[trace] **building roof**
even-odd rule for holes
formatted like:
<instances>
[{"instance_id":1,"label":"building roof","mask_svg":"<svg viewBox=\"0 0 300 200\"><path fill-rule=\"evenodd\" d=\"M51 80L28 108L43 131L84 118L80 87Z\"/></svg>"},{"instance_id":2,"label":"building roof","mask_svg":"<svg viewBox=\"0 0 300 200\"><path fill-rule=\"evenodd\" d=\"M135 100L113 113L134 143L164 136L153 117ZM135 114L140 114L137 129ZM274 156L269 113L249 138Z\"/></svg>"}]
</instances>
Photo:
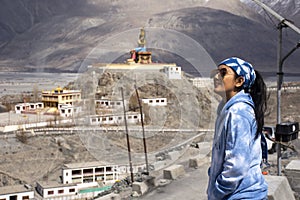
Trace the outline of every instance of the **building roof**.
<instances>
[{"instance_id":1,"label":"building roof","mask_svg":"<svg viewBox=\"0 0 300 200\"><path fill-rule=\"evenodd\" d=\"M33 189L29 189L27 188L23 185L14 185L10 186L6 186L0 187L0 195L14 194L17 193L26 192L30 192L32 191L33 193Z\"/></svg>"},{"instance_id":2,"label":"building roof","mask_svg":"<svg viewBox=\"0 0 300 200\"><path fill-rule=\"evenodd\" d=\"M135 63L131 64L125 63L113 63L109 64L99 63L98 64L94 64L91 66L96 67L102 68L105 69L117 70L115 69L122 70L132 69L141 70L155 70L162 69L167 66L170 66L177 67L175 66L179 67L174 63L153 63L147 64Z\"/></svg>"},{"instance_id":3,"label":"building roof","mask_svg":"<svg viewBox=\"0 0 300 200\"><path fill-rule=\"evenodd\" d=\"M67 187L76 186L77 184L75 183L65 184L53 181L40 181L36 183L38 184L44 189L56 188Z\"/></svg>"},{"instance_id":4,"label":"building roof","mask_svg":"<svg viewBox=\"0 0 300 200\"><path fill-rule=\"evenodd\" d=\"M59 95L68 94L81 93L81 91L79 90L69 90L65 89L57 88L51 91L42 91L42 95L50 94L53 95Z\"/></svg>"},{"instance_id":5,"label":"building roof","mask_svg":"<svg viewBox=\"0 0 300 200\"><path fill-rule=\"evenodd\" d=\"M87 162L77 163L73 163L65 164L63 168L66 169L84 168L93 167L104 166L111 165L112 167L112 164L105 163L103 162L95 161L93 162Z\"/></svg>"}]
</instances>

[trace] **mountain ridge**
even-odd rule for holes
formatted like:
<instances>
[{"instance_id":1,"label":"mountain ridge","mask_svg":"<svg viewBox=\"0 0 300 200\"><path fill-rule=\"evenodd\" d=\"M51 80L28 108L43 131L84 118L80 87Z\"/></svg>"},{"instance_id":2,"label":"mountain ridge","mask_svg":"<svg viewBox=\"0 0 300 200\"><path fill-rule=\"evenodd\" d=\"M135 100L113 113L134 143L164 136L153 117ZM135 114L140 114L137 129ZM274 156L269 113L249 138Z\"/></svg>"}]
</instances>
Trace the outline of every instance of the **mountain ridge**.
<instances>
[{"instance_id":1,"label":"mountain ridge","mask_svg":"<svg viewBox=\"0 0 300 200\"><path fill-rule=\"evenodd\" d=\"M4 0L4 7L0 8L0 13L4 10L8 10L0 15L0 68L4 71L45 71L58 70L76 72L81 66L82 62L97 45L112 36L124 31L141 27L159 27L179 31L199 42L209 53L215 62L229 56L240 56L251 61L264 71L275 71L276 59L277 32L274 26L263 22L261 14L257 13L257 7L251 7L251 2L232 0L225 2L219 0L201 1L166 1L164 5L155 0L151 4L145 0L134 4L135 1L104 0L66 1L46 1L42 2L35 0L25 2L21 0L13 1ZM295 39L300 38L290 31L286 29L284 41L284 53L294 46ZM290 71L298 71L299 53L295 52L286 62L286 68ZM297 18L297 2L289 0L290 6L295 8L295 12L290 12L293 18ZM5 13L13 10L13 20L9 20ZM279 3L274 2L273 6L278 7ZM128 53L134 46L128 46ZM190 28L185 29L183 25Z\"/></svg>"}]
</instances>

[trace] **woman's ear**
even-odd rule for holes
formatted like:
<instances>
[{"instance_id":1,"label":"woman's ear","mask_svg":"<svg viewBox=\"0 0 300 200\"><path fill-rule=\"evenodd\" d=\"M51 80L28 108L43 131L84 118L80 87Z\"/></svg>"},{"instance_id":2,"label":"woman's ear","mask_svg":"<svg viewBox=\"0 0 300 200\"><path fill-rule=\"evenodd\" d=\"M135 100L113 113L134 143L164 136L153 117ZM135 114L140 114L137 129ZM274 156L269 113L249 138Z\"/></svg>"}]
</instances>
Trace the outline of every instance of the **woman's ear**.
<instances>
[{"instance_id":1,"label":"woman's ear","mask_svg":"<svg viewBox=\"0 0 300 200\"><path fill-rule=\"evenodd\" d=\"M244 78L242 76L238 76L240 77L236 78L235 83L235 87L239 88L243 85L244 81Z\"/></svg>"}]
</instances>

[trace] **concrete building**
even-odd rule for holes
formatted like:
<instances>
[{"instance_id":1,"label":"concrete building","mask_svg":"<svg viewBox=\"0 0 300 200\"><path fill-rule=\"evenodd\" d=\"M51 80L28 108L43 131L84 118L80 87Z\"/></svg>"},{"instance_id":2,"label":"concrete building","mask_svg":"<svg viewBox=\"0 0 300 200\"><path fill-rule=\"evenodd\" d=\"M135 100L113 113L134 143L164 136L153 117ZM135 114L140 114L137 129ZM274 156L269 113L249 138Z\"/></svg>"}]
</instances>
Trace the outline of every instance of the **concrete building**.
<instances>
[{"instance_id":1,"label":"concrete building","mask_svg":"<svg viewBox=\"0 0 300 200\"><path fill-rule=\"evenodd\" d=\"M149 98L145 99L142 99L142 102L149 105L150 106L166 106L167 104L167 98Z\"/></svg>"},{"instance_id":2,"label":"concrete building","mask_svg":"<svg viewBox=\"0 0 300 200\"><path fill-rule=\"evenodd\" d=\"M15 185L11 186L8 186L0 187L0 200L26 200L33 199L34 197L34 190L30 186L20 185Z\"/></svg>"},{"instance_id":3,"label":"concrete building","mask_svg":"<svg viewBox=\"0 0 300 200\"><path fill-rule=\"evenodd\" d=\"M53 182L38 182L36 187L37 191L43 199L60 200L74 200L89 199L93 199L98 195L107 190L111 190L111 186L100 186L95 182L80 184L64 184Z\"/></svg>"},{"instance_id":4,"label":"concrete building","mask_svg":"<svg viewBox=\"0 0 300 200\"><path fill-rule=\"evenodd\" d=\"M103 163L97 162L86 162L88 163L83 163L65 164L62 170L62 176L63 184L67 184L74 183L78 184L83 183L90 183L95 182L102 185L111 185L116 182L119 178L119 173L118 166L116 165L104 165Z\"/></svg>"},{"instance_id":5,"label":"concrete building","mask_svg":"<svg viewBox=\"0 0 300 200\"><path fill-rule=\"evenodd\" d=\"M38 102L36 103L22 103L15 105L15 111L18 115L19 114L26 112L34 111L38 109L42 109L44 108L44 104L42 102Z\"/></svg>"},{"instance_id":6,"label":"concrete building","mask_svg":"<svg viewBox=\"0 0 300 200\"><path fill-rule=\"evenodd\" d=\"M65 90L61 88L57 88L51 91L43 91L42 94L42 102L44 103L44 107L54 107L58 108L58 105L61 104L65 104L74 105L75 103L79 103L81 100L81 91L79 90Z\"/></svg>"},{"instance_id":7,"label":"concrete building","mask_svg":"<svg viewBox=\"0 0 300 200\"><path fill-rule=\"evenodd\" d=\"M83 109L79 106L77 106L69 104L59 104L58 107L59 112L60 116L65 117L71 117L79 114L82 110Z\"/></svg>"},{"instance_id":8,"label":"concrete building","mask_svg":"<svg viewBox=\"0 0 300 200\"><path fill-rule=\"evenodd\" d=\"M170 80L171 79L181 79L181 67L177 66L165 66L164 68L164 72Z\"/></svg>"},{"instance_id":9,"label":"concrete building","mask_svg":"<svg viewBox=\"0 0 300 200\"><path fill-rule=\"evenodd\" d=\"M122 113L118 114L113 114L99 115L89 116L88 119L89 121L87 122L91 125L116 125L123 124L124 122L124 114ZM141 122L141 117L140 113L136 112L128 112L127 114L126 112L126 117L127 123L132 124L136 124Z\"/></svg>"},{"instance_id":10,"label":"concrete building","mask_svg":"<svg viewBox=\"0 0 300 200\"><path fill-rule=\"evenodd\" d=\"M95 100L96 109L123 109L123 104L122 100L113 100L105 99L101 99L99 100ZM127 103L126 99L125 101L124 99L125 106L126 108Z\"/></svg>"},{"instance_id":11,"label":"concrete building","mask_svg":"<svg viewBox=\"0 0 300 200\"><path fill-rule=\"evenodd\" d=\"M202 78L196 77L198 78L191 78L190 80L194 86L199 87L197 88L209 87L213 87L213 79L211 78Z\"/></svg>"},{"instance_id":12,"label":"concrete building","mask_svg":"<svg viewBox=\"0 0 300 200\"><path fill-rule=\"evenodd\" d=\"M50 199L57 198L61 198L72 195L76 195L78 193L78 189L76 184L69 184L65 185L55 182L37 182L36 191L45 199L52 198Z\"/></svg>"}]
</instances>

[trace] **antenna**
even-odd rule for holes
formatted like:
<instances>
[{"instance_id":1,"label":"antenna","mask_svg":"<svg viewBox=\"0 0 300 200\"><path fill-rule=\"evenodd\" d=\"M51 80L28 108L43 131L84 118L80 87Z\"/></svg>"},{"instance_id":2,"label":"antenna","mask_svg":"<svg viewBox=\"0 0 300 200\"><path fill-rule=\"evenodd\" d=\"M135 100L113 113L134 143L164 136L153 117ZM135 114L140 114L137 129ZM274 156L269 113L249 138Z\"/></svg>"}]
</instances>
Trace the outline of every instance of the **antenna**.
<instances>
[{"instance_id":1,"label":"antenna","mask_svg":"<svg viewBox=\"0 0 300 200\"><path fill-rule=\"evenodd\" d=\"M278 76L277 85L277 124L281 124L281 109L280 111L281 103L281 89L283 80L283 76L284 74L282 70L284 61L298 48L300 47L300 41L298 41L296 46L289 52L283 57L282 56L282 29L288 27L290 28L297 33L300 34L300 29L297 27L292 23L277 13L269 7L263 3L257 0L251 0L253 1L261 7L272 15L279 20L278 29L279 30L278 37L278 42L277 61L278 67L277 78ZM279 177L281 174L281 145L279 142L277 145L277 173Z\"/></svg>"}]
</instances>

